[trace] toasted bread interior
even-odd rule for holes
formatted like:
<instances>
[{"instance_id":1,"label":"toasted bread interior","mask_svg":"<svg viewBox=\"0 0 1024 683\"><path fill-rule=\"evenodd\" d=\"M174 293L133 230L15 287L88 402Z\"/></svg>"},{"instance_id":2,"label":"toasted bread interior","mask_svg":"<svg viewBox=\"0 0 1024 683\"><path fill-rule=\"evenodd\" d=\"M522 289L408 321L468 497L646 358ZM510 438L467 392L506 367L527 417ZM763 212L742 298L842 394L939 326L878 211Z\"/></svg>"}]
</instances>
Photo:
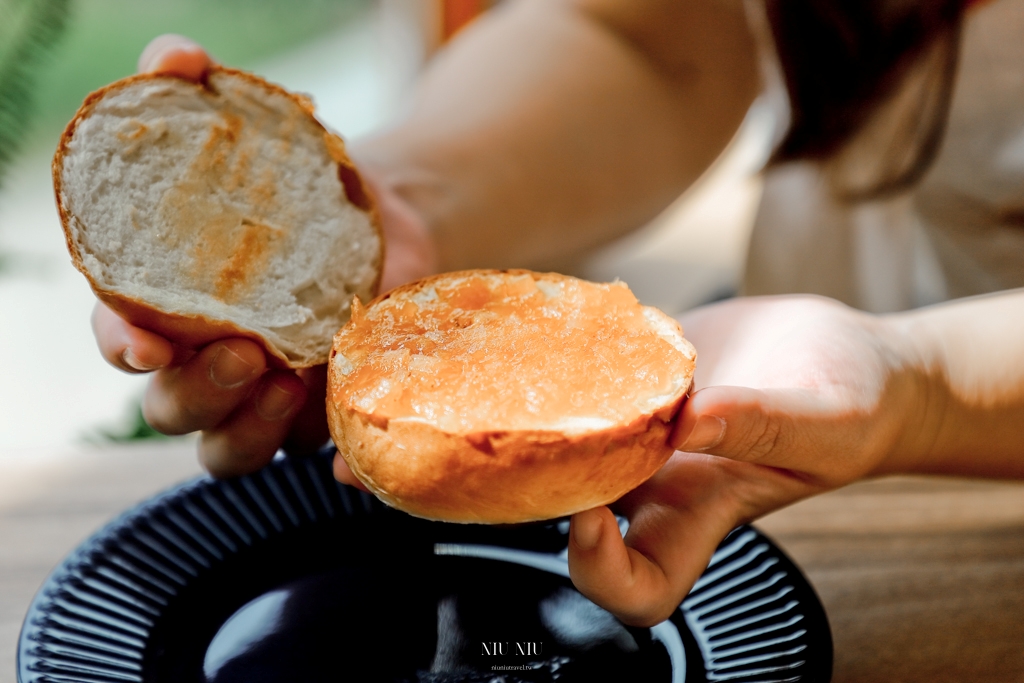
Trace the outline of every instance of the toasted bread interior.
<instances>
[{"instance_id":1,"label":"toasted bread interior","mask_svg":"<svg viewBox=\"0 0 1024 683\"><path fill-rule=\"evenodd\" d=\"M230 321L267 339L297 366L326 361L333 333L347 320L352 296L371 297L379 273L382 245L370 211L349 201L330 148L335 142L312 117L307 103L244 73L215 69L205 86L170 77L133 78L109 89L76 124L61 161L59 198L69 216L69 242L80 266L97 289L143 301L169 313Z\"/></svg>"},{"instance_id":2,"label":"toasted bread interior","mask_svg":"<svg viewBox=\"0 0 1024 683\"><path fill-rule=\"evenodd\" d=\"M441 276L395 290L366 309L356 305L352 320L335 338L332 373L344 388L332 398L378 423L397 421L423 421L448 434L533 430L575 435L626 425L676 403L689 388L696 354L675 321L655 309L641 306L624 283L596 284L562 276L520 272L475 271Z\"/></svg>"}]
</instances>

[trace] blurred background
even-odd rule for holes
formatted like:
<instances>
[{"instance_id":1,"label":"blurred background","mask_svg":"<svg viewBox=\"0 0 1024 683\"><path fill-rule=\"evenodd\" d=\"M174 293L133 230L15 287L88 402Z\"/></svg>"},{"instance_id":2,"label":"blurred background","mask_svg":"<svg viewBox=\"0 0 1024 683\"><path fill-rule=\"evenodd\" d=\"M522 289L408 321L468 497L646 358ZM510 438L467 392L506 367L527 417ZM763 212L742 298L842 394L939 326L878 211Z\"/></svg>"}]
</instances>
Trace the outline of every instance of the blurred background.
<instances>
[{"instance_id":1,"label":"blurred background","mask_svg":"<svg viewBox=\"0 0 1024 683\"><path fill-rule=\"evenodd\" d=\"M146 378L125 375L108 367L97 353L88 322L93 300L84 278L71 266L53 203L49 164L61 131L88 92L133 72L139 53L152 37L168 32L186 34L201 43L221 62L251 70L290 89L311 95L323 122L349 139L386 125L401 114L404 98L434 52L483 11L501 11L495 0L0 0L0 363L0 461L55 456L110 442L157 438L139 417L138 404ZM755 106L732 145L700 182L650 225L596 253L581 255L576 274L595 280L624 279L642 301L674 313L736 292L747 238L761 189L756 173L764 157L772 122L766 108Z\"/></svg>"}]
</instances>

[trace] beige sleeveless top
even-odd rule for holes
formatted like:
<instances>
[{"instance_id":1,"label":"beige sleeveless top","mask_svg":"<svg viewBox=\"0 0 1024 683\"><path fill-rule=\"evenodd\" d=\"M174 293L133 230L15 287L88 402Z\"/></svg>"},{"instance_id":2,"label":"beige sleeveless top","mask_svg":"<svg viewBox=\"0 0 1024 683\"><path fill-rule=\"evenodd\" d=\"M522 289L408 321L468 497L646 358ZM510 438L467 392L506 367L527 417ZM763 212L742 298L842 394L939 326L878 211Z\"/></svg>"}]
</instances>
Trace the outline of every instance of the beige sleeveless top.
<instances>
[{"instance_id":1,"label":"beige sleeveless top","mask_svg":"<svg viewBox=\"0 0 1024 683\"><path fill-rule=\"evenodd\" d=\"M764 194L752 235L744 281L744 294L812 292L832 297L862 309L877 312L902 310L948 299L1024 286L1024 0L995 0L967 14L948 127L938 157L920 183L911 190L887 199L851 204L838 200L817 163L803 162L774 167L766 172ZM859 138L850 144L873 145Z\"/></svg>"}]
</instances>

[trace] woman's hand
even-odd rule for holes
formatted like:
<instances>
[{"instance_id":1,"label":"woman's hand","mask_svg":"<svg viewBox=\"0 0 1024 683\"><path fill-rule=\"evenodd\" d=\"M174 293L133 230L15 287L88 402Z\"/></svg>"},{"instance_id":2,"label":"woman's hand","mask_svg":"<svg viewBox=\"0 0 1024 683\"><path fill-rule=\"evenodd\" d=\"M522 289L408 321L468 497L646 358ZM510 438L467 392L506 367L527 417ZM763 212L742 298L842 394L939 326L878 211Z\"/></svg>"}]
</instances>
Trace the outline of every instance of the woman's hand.
<instances>
[{"instance_id":1,"label":"woman's hand","mask_svg":"<svg viewBox=\"0 0 1024 683\"><path fill-rule=\"evenodd\" d=\"M613 506L631 521L624 540L608 507L589 510L573 517L569 554L571 578L583 593L631 625L651 625L669 617L704 570L716 546L733 527L798 500L867 476L901 469L902 461L926 450L932 434L925 376L912 346L888 319L863 314L826 299L810 297L739 299L699 309L681 318L687 336L698 350L696 391L683 407L671 442L678 450L659 473Z\"/></svg>"},{"instance_id":2,"label":"woman's hand","mask_svg":"<svg viewBox=\"0 0 1024 683\"><path fill-rule=\"evenodd\" d=\"M114 366L131 373L153 372L143 403L143 415L154 428L169 435L203 431L198 453L203 466L215 476L231 476L253 471L265 465L280 447L296 452L308 452L322 445L328 437L324 407L326 366L297 371L269 370L264 349L250 339L221 339L195 351L182 349L169 340L128 323L100 302L93 313L93 329L103 357ZM368 184L377 197L387 244L381 291L433 272L434 254L430 238L414 212L395 194L367 177ZM165 35L152 40L139 58L139 72L168 73L199 82L214 62L202 48L183 36Z\"/></svg>"}]
</instances>

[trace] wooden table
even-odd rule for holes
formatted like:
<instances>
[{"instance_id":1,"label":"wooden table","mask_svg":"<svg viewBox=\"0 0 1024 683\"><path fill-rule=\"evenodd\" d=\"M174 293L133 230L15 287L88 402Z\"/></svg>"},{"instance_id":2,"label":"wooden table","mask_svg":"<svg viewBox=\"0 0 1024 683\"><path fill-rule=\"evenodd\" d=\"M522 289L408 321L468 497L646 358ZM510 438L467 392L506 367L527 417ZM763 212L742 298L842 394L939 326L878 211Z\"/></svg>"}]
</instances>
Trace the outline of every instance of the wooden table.
<instances>
[{"instance_id":1,"label":"wooden table","mask_svg":"<svg viewBox=\"0 0 1024 683\"><path fill-rule=\"evenodd\" d=\"M911 682L1006 683L1024 680L1024 484L931 478L894 478L858 484L799 504L763 519L758 525L777 540L806 573L823 601L832 627L835 646L835 683L892 683Z\"/></svg>"},{"instance_id":2,"label":"wooden table","mask_svg":"<svg viewBox=\"0 0 1024 683\"><path fill-rule=\"evenodd\" d=\"M897 478L859 484L779 511L759 523L804 569L824 603L831 622L836 652L835 683L940 683L944 682L997 683L1024 681L1024 484L917 478ZM82 539L136 500L198 473L192 443L180 442L49 455L37 461L0 461L0 683L14 681L14 653L21 620L33 595L51 568Z\"/></svg>"}]
</instances>

